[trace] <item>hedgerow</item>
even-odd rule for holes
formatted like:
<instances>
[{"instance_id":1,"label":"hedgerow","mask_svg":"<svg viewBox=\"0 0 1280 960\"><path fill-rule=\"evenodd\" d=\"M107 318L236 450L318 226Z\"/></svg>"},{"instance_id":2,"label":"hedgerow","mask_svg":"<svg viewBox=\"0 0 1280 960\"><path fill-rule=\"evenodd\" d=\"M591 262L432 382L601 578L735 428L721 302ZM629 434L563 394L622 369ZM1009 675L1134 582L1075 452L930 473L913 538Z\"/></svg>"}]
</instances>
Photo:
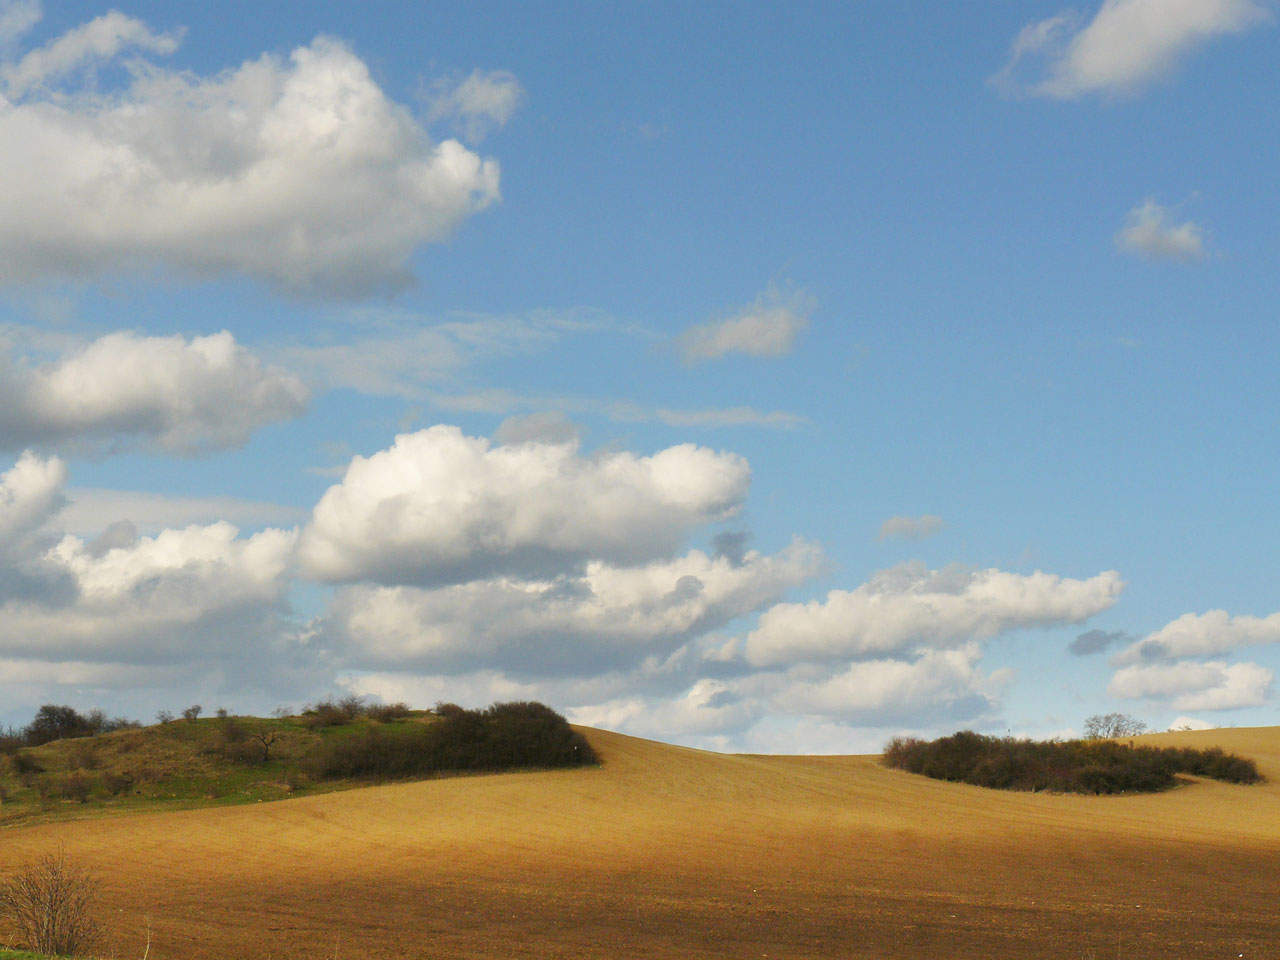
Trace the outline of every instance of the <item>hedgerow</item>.
<instances>
[{"instance_id":1,"label":"hedgerow","mask_svg":"<svg viewBox=\"0 0 1280 960\"><path fill-rule=\"evenodd\" d=\"M882 759L889 766L938 779L998 789L1101 794L1162 791L1176 785L1176 774L1193 774L1240 784L1256 783L1262 779L1254 761L1213 748L1203 749L1148 746L1107 740L1037 741L989 736L965 730L933 741L898 737L888 742Z\"/></svg>"}]
</instances>

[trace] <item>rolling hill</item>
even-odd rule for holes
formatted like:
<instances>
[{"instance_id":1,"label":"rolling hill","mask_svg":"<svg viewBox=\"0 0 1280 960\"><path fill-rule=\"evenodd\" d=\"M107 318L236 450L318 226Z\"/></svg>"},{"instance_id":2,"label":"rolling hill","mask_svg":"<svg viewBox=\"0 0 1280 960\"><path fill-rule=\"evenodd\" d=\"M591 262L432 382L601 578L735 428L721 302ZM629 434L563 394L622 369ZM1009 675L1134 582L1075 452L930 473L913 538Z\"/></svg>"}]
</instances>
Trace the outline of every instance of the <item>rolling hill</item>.
<instances>
[{"instance_id":1,"label":"rolling hill","mask_svg":"<svg viewBox=\"0 0 1280 960\"><path fill-rule=\"evenodd\" d=\"M1204 780L1161 794L1105 797L1007 793L941 782L882 767L877 758L720 755L584 729L604 763L599 768L458 778L382 786L267 803L18 826L0 830L0 863L7 866L58 846L99 876L111 956L140 956L149 924L152 958L825 958L1138 958L1270 956L1280 947L1280 913L1275 908L1280 862L1280 727L1158 735L1150 742L1222 747L1255 758L1269 782L1247 788Z\"/></svg>"}]
</instances>

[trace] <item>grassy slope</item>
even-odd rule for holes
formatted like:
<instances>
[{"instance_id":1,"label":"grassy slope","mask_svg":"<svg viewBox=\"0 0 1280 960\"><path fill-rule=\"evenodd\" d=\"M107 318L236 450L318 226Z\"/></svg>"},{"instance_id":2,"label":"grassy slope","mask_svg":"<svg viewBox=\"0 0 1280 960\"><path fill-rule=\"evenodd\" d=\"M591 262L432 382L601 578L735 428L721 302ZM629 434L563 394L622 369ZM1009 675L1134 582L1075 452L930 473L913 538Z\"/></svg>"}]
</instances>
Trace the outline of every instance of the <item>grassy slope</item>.
<instances>
[{"instance_id":1,"label":"grassy slope","mask_svg":"<svg viewBox=\"0 0 1280 960\"><path fill-rule=\"evenodd\" d=\"M155 932L152 955L165 958L294 957L605 958L875 957L1022 958L1254 956L1275 954L1280 943L1273 878L1280 872L1280 728L1162 735L1153 741L1223 748L1254 757L1270 782L1252 788L1205 782L1160 794L1101 798L1007 793L935 781L883 768L875 757L729 757L586 730L604 762L599 768L403 783L268 804L26 826L0 832L0 864L60 845L100 876L115 956L138 955L147 921Z\"/></svg>"},{"instance_id":2,"label":"grassy slope","mask_svg":"<svg viewBox=\"0 0 1280 960\"><path fill-rule=\"evenodd\" d=\"M224 721L214 718L169 723L93 737L59 741L23 751L41 766L44 772L25 778L15 772L11 761L0 760L0 827L12 824L168 809L184 809L271 801L301 794L348 789L366 784L350 781L314 782L307 772L307 760L324 738L356 735L372 722L363 718L346 725L311 731L298 716L280 719L233 718L249 737L238 745L228 744L222 733ZM77 773L92 785L86 801L62 797L61 785ZM260 730L273 733L279 740L270 747L268 763L256 762L261 750L251 736ZM432 719L423 711L411 717L384 725L388 730L406 729ZM128 777L130 784L116 795L106 788L111 775ZM244 751L245 757L236 759L236 750ZM41 797L41 780L47 796Z\"/></svg>"}]
</instances>

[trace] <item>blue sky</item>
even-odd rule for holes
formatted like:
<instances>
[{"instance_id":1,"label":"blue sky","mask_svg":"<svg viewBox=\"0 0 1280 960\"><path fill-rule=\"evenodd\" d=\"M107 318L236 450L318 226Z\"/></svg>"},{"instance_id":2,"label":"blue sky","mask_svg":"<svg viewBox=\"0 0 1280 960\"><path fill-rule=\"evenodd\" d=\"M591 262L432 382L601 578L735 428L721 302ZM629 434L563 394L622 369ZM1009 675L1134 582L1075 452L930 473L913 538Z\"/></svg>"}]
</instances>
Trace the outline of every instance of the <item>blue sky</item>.
<instances>
[{"instance_id":1,"label":"blue sky","mask_svg":"<svg viewBox=\"0 0 1280 960\"><path fill-rule=\"evenodd\" d=\"M64 3L0 0L0 722L22 723L45 701L143 717L195 703L258 712L345 691L416 704L541 698L579 721L718 750L873 751L891 735L973 729L1044 736L1074 732L1090 713L1124 710L1156 727L1271 723L1280 628L1275 552L1277 219L1275 101L1280 94L1276 7L1265 0L1110 0L1104 3L754 4Z\"/></svg>"}]
</instances>

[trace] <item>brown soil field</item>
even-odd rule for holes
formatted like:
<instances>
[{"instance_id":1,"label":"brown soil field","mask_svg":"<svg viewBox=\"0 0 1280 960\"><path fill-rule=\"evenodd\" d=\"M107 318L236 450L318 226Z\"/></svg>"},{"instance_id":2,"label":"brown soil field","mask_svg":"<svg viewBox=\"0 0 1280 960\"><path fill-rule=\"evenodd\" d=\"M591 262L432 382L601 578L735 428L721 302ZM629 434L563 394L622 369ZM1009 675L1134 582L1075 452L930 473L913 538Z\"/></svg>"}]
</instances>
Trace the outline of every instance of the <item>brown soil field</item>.
<instances>
[{"instance_id":1,"label":"brown soil field","mask_svg":"<svg viewBox=\"0 0 1280 960\"><path fill-rule=\"evenodd\" d=\"M109 957L140 958L149 925L152 960L338 958L860 958L1258 958L1280 956L1280 727L1162 735L1142 739L1165 744L1216 745L1255 758L1269 782L1247 787L1202 781L1155 795L1100 797L1008 793L939 782L881 767L876 757L723 756L585 729L604 764L594 769L472 777L382 786L263 804L43 824L0 830L0 871L59 846L98 876Z\"/></svg>"}]
</instances>

